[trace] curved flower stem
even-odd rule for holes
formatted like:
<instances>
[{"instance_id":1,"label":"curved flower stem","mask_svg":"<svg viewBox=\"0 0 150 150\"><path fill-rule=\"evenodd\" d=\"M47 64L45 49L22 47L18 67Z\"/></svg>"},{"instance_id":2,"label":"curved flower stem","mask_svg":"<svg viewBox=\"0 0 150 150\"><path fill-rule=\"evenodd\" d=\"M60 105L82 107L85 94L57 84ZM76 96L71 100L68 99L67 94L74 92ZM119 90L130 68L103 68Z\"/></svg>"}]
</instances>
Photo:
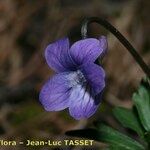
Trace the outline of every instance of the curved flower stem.
<instances>
[{"instance_id":1,"label":"curved flower stem","mask_svg":"<svg viewBox=\"0 0 150 150\"><path fill-rule=\"evenodd\" d=\"M82 38L85 38L83 39L87 38L87 29L89 24L93 22L95 22L101 25L108 30L114 35L115 35L120 42L124 45L133 57L140 66L147 76L150 77L150 69L146 64L141 57L137 52L135 49L123 35L113 26L107 21L103 19L96 17L89 17L91 18L86 18L83 22L82 24L81 31Z\"/></svg>"}]
</instances>

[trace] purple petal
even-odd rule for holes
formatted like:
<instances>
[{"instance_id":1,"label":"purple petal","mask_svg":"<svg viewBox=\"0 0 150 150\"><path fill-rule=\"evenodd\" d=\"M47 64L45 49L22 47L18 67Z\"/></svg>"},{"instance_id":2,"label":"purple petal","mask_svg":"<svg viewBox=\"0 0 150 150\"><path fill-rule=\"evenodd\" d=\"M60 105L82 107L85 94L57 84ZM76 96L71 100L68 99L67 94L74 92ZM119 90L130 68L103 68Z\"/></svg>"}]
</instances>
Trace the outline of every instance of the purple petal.
<instances>
[{"instance_id":1,"label":"purple petal","mask_svg":"<svg viewBox=\"0 0 150 150\"><path fill-rule=\"evenodd\" d=\"M102 54L101 52L100 57L104 57L105 53L106 54L108 50L108 45L107 38L105 36L101 36L99 39L102 51Z\"/></svg>"},{"instance_id":2,"label":"purple petal","mask_svg":"<svg viewBox=\"0 0 150 150\"><path fill-rule=\"evenodd\" d=\"M102 91L104 89L105 85L105 72L102 67L93 63L88 63L83 65L82 64L81 70L85 77L88 82L92 88L94 92L94 95L96 95Z\"/></svg>"},{"instance_id":3,"label":"purple petal","mask_svg":"<svg viewBox=\"0 0 150 150\"><path fill-rule=\"evenodd\" d=\"M79 65L80 65L87 62L95 62L95 61L99 56L100 55L104 52L105 49L103 48L106 48L106 41L105 41L103 36L101 40L101 37L100 40L94 39L95 38L90 38L82 40L76 42L71 46L70 51L69 50L71 56L75 62Z\"/></svg>"},{"instance_id":4,"label":"purple petal","mask_svg":"<svg viewBox=\"0 0 150 150\"><path fill-rule=\"evenodd\" d=\"M93 115L96 111L98 107L99 106L95 104L95 101L91 94L91 92L87 89L81 86L82 85L78 85L73 88L72 89L70 97L69 110L71 116L77 120L84 119L84 118L88 118Z\"/></svg>"},{"instance_id":5,"label":"purple petal","mask_svg":"<svg viewBox=\"0 0 150 150\"><path fill-rule=\"evenodd\" d=\"M69 49L69 42L68 38L64 38L59 40L54 43L48 45L45 51L45 57L47 62L49 66L57 72L68 71L68 70L72 70L76 64L74 63L68 53Z\"/></svg>"},{"instance_id":6,"label":"purple petal","mask_svg":"<svg viewBox=\"0 0 150 150\"><path fill-rule=\"evenodd\" d=\"M57 111L62 110L68 107L68 104L69 100L68 100L70 88L68 78L68 74L69 76L70 72L65 72L57 74L54 76L49 80L46 83L43 87L40 93L39 97L40 101L44 107L47 111Z\"/></svg>"}]
</instances>

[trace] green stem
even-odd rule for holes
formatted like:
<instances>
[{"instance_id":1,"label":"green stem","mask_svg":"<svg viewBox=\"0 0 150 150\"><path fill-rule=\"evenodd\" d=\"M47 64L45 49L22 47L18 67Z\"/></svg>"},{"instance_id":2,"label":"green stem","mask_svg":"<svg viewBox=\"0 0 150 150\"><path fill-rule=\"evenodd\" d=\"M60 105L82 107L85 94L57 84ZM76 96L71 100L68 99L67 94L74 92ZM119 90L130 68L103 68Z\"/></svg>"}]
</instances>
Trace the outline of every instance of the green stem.
<instances>
[{"instance_id":1,"label":"green stem","mask_svg":"<svg viewBox=\"0 0 150 150\"><path fill-rule=\"evenodd\" d=\"M142 69L149 78L150 76L150 69L147 65L143 60L136 50L135 49L123 35L113 26L107 21L103 19L96 17L92 17L85 19L82 24L81 31L82 38L85 38L83 39L87 38L87 29L89 24L93 22L95 22L101 25L108 30L114 35L115 35L118 40L124 45L133 57Z\"/></svg>"}]
</instances>

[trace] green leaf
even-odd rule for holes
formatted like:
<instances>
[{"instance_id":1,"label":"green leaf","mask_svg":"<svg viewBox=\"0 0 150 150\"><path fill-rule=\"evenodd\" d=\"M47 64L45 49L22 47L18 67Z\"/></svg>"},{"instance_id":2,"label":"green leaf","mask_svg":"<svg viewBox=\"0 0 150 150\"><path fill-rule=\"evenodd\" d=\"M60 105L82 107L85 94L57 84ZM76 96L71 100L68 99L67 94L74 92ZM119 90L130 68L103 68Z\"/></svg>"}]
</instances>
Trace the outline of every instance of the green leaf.
<instances>
[{"instance_id":1,"label":"green leaf","mask_svg":"<svg viewBox=\"0 0 150 150\"><path fill-rule=\"evenodd\" d=\"M137 92L133 94L133 100L138 112L138 114L142 124L146 131L150 131L150 88L149 79L144 79L146 80L143 80Z\"/></svg>"},{"instance_id":2,"label":"green leaf","mask_svg":"<svg viewBox=\"0 0 150 150\"><path fill-rule=\"evenodd\" d=\"M128 150L125 148L114 145L109 146L109 149L107 150Z\"/></svg>"},{"instance_id":3,"label":"green leaf","mask_svg":"<svg viewBox=\"0 0 150 150\"><path fill-rule=\"evenodd\" d=\"M113 109L113 113L116 118L122 125L123 126L127 128L129 128L133 130L139 134L139 135L143 137L144 135L144 131L143 133L142 127L134 111L133 110L121 107L117 107Z\"/></svg>"},{"instance_id":4,"label":"green leaf","mask_svg":"<svg viewBox=\"0 0 150 150\"><path fill-rule=\"evenodd\" d=\"M142 145L135 140L119 132L108 126L102 124L98 124L95 126L97 126L100 136L100 140L103 142L105 142L109 144L114 147L116 146L116 147L121 149L119 150L142 150L146 149L142 146L144 145Z\"/></svg>"},{"instance_id":5,"label":"green leaf","mask_svg":"<svg viewBox=\"0 0 150 150\"><path fill-rule=\"evenodd\" d=\"M68 131L67 130L66 135L78 137L85 138L98 141L100 142L104 142L109 144L110 146L109 150L144 150L144 149L143 145L142 145L136 141L111 128L105 125L98 125L98 130L96 129L88 129L78 130Z\"/></svg>"},{"instance_id":6,"label":"green leaf","mask_svg":"<svg viewBox=\"0 0 150 150\"><path fill-rule=\"evenodd\" d=\"M146 132L145 135L145 137L148 143L150 144L150 132Z\"/></svg>"}]
</instances>

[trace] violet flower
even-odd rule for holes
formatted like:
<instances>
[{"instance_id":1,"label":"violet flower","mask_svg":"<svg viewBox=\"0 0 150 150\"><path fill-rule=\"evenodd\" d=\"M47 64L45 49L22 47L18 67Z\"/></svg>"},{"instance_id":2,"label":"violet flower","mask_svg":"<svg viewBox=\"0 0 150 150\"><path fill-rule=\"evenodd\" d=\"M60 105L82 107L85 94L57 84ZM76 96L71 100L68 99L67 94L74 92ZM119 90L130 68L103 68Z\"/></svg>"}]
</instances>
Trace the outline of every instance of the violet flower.
<instances>
[{"instance_id":1,"label":"violet flower","mask_svg":"<svg viewBox=\"0 0 150 150\"><path fill-rule=\"evenodd\" d=\"M74 118L78 120L85 118L88 118L93 115L96 111L100 102L100 98L103 90L105 86L105 73L102 67L94 63L98 57L102 57L107 50L107 39L103 36L98 39L92 38L85 39L75 42L70 48L68 38L64 38L57 41L49 45L48 46L45 51L45 57L48 64L50 68L51 68L58 73L48 80L41 90L39 98L46 111L59 111L64 109L69 108L70 115Z\"/></svg>"}]
</instances>

